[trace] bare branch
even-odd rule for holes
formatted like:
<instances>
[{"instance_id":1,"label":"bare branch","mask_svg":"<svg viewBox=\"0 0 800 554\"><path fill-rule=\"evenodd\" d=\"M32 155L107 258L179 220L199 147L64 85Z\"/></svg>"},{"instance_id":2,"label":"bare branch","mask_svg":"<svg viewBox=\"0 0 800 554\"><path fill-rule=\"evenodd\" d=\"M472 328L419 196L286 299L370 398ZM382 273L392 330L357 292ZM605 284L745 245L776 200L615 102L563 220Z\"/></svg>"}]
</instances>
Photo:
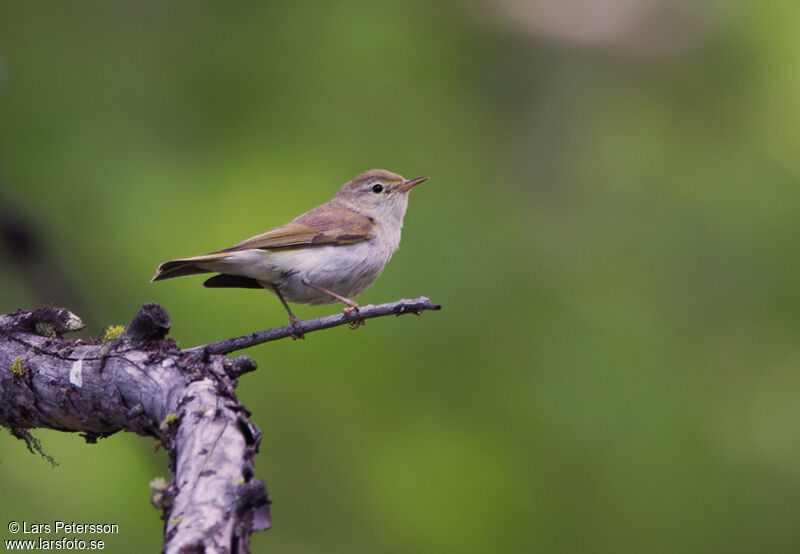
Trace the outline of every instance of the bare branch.
<instances>
[{"instance_id":1,"label":"bare branch","mask_svg":"<svg viewBox=\"0 0 800 554\"><path fill-rule=\"evenodd\" d=\"M295 324L261 331L238 337L226 339L188 349L185 352L206 352L210 354L225 354L264 343L288 337L301 337L307 333L353 323L373 318L391 315L397 316L410 313L419 315L426 310L440 310L442 306L432 303L428 297L421 297L414 299L402 299L394 302L377 305L367 305L350 314L341 313L314 319L299 321Z\"/></svg>"},{"instance_id":2,"label":"bare branch","mask_svg":"<svg viewBox=\"0 0 800 554\"><path fill-rule=\"evenodd\" d=\"M441 309L425 297L374 306L365 306L349 316L338 314L196 347L182 352L173 341L165 338L171 326L168 314L158 304L145 304L120 337L105 343L65 340L61 335L83 328L82 320L64 308L45 308L0 316L0 425L47 458L30 429L43 428L80 433L89 444L122 430L157 439L170 454L171 482L153 481L153 504L163 510L165 553L248 552L250 533L270 527L269 500L264 482L254 478L254 456L259 447L261 432L250 420L248 411L239 403L234 391L239 376L256 369L256 363L246 356L228 360L224 354L261 343L376 317Z\"/></svg>"},{"instance_id":3,"label":"bare branch","mask_svg":"<svg viewBox=\"0 0 800 554\"><path fill-rule=\"evenodd\" d=\"M169 317L159 305L146 304L120 338L100 345L60 339L60 333L77 327L79 320L67 310L52 308L0 316L0 423L36 449L30 429L45 428L82 433L88 443L122 430L153 437L162 443L170 455L173 480L158 491L158 507L164 508L165 552L247 552L251 531L269 528L269 502L264 482L254 479L253 457L258 448L261 435L234 394L235 377L256 368L254 362L243 356L231 361L220 355L187 354L164 337L169 327Z\"/></svg>"}]
</instances>

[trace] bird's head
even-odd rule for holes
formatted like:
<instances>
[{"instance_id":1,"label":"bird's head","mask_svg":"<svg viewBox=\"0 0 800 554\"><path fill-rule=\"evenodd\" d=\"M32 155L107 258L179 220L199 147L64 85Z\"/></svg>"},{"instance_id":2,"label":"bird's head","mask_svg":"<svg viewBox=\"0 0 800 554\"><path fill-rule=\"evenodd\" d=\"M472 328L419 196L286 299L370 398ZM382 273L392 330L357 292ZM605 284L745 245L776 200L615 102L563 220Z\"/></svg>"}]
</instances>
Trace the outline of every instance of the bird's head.
<instances>
[{"instance_id":1,"label":"bird's head","mask_svg":"<svg viewBox=\"0 0 800 554\"><path fill-rule=\"evenodd\" d=\"M373 169L363 173L344 185L337 193L335 199L362 213L379 221L392 220L397 220L401 223L406 211L408 200L408 193L412 188L428 179L424 177L408 180L400 175L381 169Z\"/></svg>"}]
</instances>

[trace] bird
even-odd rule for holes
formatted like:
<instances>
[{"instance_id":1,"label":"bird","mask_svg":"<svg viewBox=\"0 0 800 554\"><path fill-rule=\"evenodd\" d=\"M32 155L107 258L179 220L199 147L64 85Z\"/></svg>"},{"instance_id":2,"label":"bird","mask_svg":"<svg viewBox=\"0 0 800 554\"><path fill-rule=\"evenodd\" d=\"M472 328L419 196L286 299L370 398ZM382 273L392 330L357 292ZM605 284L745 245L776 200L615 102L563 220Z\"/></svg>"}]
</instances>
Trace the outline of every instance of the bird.
<instances>
[{"instance_id":1,"label":"bird","mask_svg":"<svg viewBox=\"0 0 800 554\"><path fill-rule=\"evenodd\" d=\"M276 295L288 313L291 326L295 326L299 321L290 308L288 302L315 305L341 302L346 305L342 312L348 317L360 307L352 298L369 288L380 275L399 246L404 217L407 211L409 191L429 178L406 179L400 175L383 169L372 169L360 174L340 188L333 198L287 223L245 240L231 247L199 256L169 260L159 264L152 282L195 274L216 273L202 284L206 287L215 288L225 287L267 289ZM351 320L351 327L358 327L364 320Z\"/></svg>"}]
</instances>

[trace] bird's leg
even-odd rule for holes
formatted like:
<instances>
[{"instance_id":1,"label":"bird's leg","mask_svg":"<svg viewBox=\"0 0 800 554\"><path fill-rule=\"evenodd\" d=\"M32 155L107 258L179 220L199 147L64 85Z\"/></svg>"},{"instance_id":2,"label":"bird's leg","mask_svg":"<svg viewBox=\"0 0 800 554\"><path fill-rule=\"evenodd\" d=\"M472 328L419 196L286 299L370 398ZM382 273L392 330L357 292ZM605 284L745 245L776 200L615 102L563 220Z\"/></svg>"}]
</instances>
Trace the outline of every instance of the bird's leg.
<instances>
[{"instance_id":1,"label":"bird's leg","mask_svg":"<svg viewBox=\"0 0 800 554\"><path fill-rule=\"evenodd\" d=\"M357 312L359 305L352 300L323 287L312 282L306 277L301 277L301 283L324 293L348 305L343 311L348 320L350 320L350 315L353 311ZM366 323L364 319L356 319L350 321L350 328L355 329Z\"/></svg>"},{"instance_id":2,"label":"bird's leg","mask_svg":"<svg viewBox=\"0 0 800 554\"><path fill-rule=\"evenodd\" d=\"M338 294L312 282L306 277L302 277L300 282L305 285L315 289L328 295L348 305L350 308L348 312L358 309L359 305L352 300L342 296Z\"/></svg>"},{"instance_id":3,"label":"bird's leg","mask_svg":"<svg viewBox=\"0 0 800 554\"><path fill-rule=\"evenodd\" d=\"M274 285L271 286L273 290L280 300L285 308L289 315L290 323L294 330L296 331L296 324L300 321L296 317L292 312L288 304L281 293L278 287ZM291 336L293 340L301 339L305 338L303 333L299 332L293 332Z\"/></svg>"}]
</instances>

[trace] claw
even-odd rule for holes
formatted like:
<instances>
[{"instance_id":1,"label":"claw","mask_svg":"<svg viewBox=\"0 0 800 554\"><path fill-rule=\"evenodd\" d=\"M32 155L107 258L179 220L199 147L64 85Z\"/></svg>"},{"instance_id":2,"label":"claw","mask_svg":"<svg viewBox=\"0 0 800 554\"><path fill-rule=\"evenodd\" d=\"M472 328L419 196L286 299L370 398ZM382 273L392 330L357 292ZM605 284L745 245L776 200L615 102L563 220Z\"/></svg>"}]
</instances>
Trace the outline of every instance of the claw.
<instances>
[{"instance_id":1,"label":"claw","mask_svg":"<svg viewBox=\"0 0 800 554\"><path fill-rule=\"evenodd\" d=\"M290 314L290 324L293 330L290 336L294 340L304 340L305 338L304 333L297 330L297 325L300 321L292 314Z\"/></svg>"},{"instance_id":2,"label":"claw","mask_svg":"<svg viewBox=\"0 0 800 554\"><path fill-rule=\"evenodd\" d=\"M364 318L351 320L350 315L354 312L358 313L358 305L353 305L347 307L342 310L345 317L349 322L349 327L352 329L356 329L361 326L367 324Z\"/></svg>"}]
</instances>

